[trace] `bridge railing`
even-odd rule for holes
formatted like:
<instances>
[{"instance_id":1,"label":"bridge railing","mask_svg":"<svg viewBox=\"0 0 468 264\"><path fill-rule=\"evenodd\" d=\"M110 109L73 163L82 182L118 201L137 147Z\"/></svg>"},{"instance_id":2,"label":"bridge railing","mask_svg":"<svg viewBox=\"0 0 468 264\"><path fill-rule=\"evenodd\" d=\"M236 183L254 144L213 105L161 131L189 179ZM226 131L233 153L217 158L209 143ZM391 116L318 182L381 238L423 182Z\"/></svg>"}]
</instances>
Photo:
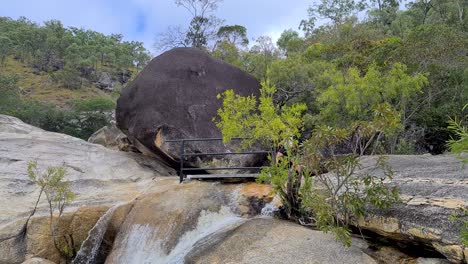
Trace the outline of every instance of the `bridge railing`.
<instances>
[{"instance_id":1,"label":"bridge railing","mask_svg":"<svg viewBox=\"0 0 468 264\"><path fill-rule=\"evenodd\" d=\"M191 139L165 140L165 142L172 143L180 143L179 154L180 159L179 170L179 176L181 184L187 176L184 172L191 171L205 171L228 170L255 170L259 171L265 167L244 167L240 166L236 167L212 167L192 168L184 167L184 162L185 158L189 157L204 156L218 156L241 155L247 155L270 154L271 157L275 157L276 153L273 149L268 151L251 151L229 152L217 152L195 153L186 153L185 149L187 145L186 142L195 142L222 141L222 138L195 138ZM233 141L239 141L247 138L232 138ZM275 160L274 158L270 160Z\"/></svg>"}]
</instances>

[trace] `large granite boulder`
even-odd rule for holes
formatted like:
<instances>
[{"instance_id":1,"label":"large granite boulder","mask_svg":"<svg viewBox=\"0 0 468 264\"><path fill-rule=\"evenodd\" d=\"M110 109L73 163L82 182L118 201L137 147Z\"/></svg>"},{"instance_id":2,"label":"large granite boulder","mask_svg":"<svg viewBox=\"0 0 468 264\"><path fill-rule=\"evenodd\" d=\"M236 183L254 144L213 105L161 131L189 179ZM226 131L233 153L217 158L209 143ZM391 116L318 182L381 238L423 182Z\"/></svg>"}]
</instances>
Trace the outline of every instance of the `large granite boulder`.
<instances>
[{"instance_id":1,"label":"large granite boulder","mask_svg":"<svg viewBox=\"0 0 468 264\"><path fill-rule=\"evenodd\" d=\"M435 249L454 263L468 262L468 248L463 246L460 241L460 234L461 222L454 221L451 216L462 214L463 210L468 210L468 166L462 164L460 160L451 155L442 155L438 156L426 155L410 156L403 155L399 156L390 156L388 162L394 170L393 180L389 183L400 187L402 202L389 209L383 210L372 210L369 216L359 221L361 228L372 231L407 245L413 244ZM376 161L376 157L363 157L362 162L362 170L357 172L362 174L369 173L376 175L382 175L382 171L374 171L373 167Z\"/></svg>"},{"instance_id":2,"label":"large granite boulder","mask_svg":"<svg viewBox=\"0 0 468 264\"><path fill-rule=\"evenodd\" d=\"M258 96L260 84L254 77L229 64L210 56L201 50L190 48L176 48L153 59L128 87L124 89L117 103L116 116L117 125L133 142L135 146L145 152L147 149L171 162L177 167L180 151L180 143L170 143L166 140L194 138L221 138L220 132L213 121L222 102L217 99L217 95L229 89L233 89L237 93L244 96L254 95ZM259 157L243 157L213 162L212 156L209 160L197 159L190 160L194 166L203 166L207 163L213 166L240 165L250 166L258 163ZM187 143L187 152L226 152L234 149L224 145L220 142Z\"/></svg>"}]
</instances>

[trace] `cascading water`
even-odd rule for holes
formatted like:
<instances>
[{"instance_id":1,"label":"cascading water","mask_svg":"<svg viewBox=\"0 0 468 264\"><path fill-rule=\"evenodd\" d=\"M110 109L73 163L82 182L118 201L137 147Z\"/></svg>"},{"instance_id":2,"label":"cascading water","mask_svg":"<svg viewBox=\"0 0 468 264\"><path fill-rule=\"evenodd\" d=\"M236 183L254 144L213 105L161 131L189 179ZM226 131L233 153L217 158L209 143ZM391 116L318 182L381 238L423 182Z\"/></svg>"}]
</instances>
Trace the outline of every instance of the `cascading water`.
<instances>
[{"instance_id":1,"label":"cascading water","mask_svg":"<svg viewBox=\"0 0 468 264\"><path fill-rule=\"evenodd\" d=\"M98 253L99 247L101 246L102 240L106 231L110 221L115 211L121 204L117 204L107 210L107 212L102 215L96 223L94 227L88 232L88 237L83 242L79 251L74 259L72 263L75 264L93 264Z\"/></svg>"},{"instance_id":2,"label":"cascading water","mask_svg":"<svg viewBox=\"0 0 468 264\"><path fill-rule=\"evenodd\" d=\"M239 187L230 194L229 200L225 206L221 206L218 212L206 210L201 211L197 220L195 228L186 232L179 238L177 243L168 254L164 251L163 246L168 238L162 239L158 239L158 227L147 225L134 224L124 239L123 249L113 260L119 263L136 263L169 264L177 264L184 263L184 258L193 248L197 242L213 234L234 228L244 223L246 219L240 217L234 213L235 209L233 207L234 203L232 200L238 197ZM177 229L177 227L172 228Z\"/></svg>"},{"instance_id":3,"label":"cascading water","mask_svg":"<svg viewBox=\"0 0 468 264\"><path fill-rule=\"evenodd\" d=\"M262 208L261 213L262 216L266 216L271 217L275 215L275 211L276 213L279 209L271 202L272 203L268 203Z\"/></svg>"}]
</instances>

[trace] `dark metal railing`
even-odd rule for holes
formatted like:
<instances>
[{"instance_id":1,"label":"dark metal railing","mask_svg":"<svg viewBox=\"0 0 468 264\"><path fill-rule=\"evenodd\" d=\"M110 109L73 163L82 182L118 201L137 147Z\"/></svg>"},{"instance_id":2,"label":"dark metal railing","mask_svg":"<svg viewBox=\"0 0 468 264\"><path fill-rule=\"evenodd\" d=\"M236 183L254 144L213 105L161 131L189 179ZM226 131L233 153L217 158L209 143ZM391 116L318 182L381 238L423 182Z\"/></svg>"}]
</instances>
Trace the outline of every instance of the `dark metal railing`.
<instances>
[{"instance_id":1,"label":"dark metal railing","mask_svg":"<svg viewBox=\"0 0 468 264\"><path fill-rule=\"evenodd\" d=\"M180 182L182 183L186 177L184 172L189 171L204 171L227 170L260 170L265 167L227 167L215 168L211 167L193 168L188 168L184 167L184 160L186 157L203 156L217 156L240 155L268 154L270 154L273 161L276 154L274 150L266 151L253 151L231 152L218 152L196 153L185 153L186 142L195 142L218 141L222 141L222 138L195 138L193 139L166 140L165 142L172 143L180 143L180 150L179 154L180 160L180 165L179 174ZM243 140L247 138L231 138L231 140Z\"/></svg>"}]
</instances>

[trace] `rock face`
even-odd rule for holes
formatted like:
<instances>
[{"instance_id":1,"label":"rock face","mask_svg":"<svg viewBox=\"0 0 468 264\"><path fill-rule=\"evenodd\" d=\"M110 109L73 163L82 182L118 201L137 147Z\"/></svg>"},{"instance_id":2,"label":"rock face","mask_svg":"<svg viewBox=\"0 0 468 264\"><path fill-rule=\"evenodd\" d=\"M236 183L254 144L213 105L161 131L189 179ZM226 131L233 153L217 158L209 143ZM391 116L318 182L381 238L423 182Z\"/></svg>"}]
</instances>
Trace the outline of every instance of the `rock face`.
<instances>
[{"instance_id":1,"label":"rock face","mask_svg":"<svg viewBox=\"0 0 468 264\"><path fill-rule=\"evenodd\" d=\"M390 156L388 161L395 172L391 183L400 187L402 202L389 210L373 210L370 216L361 220L359 224L364 228L396 240L413 243L419 243L433 248L455 263L468 262L467 249L462 246L459 237L461 224L451 220L451 214L460 214L461 210L468 208L468 166L463 166L459 159L449 155L439 156L424 155L420 156L405 156ZM367 157L362 160L362 172L368 172L375 163L375 157ZM377 170L373 175L382 175Z\"/></svg>"},{"instance_id":2,"label":"rock face","mask_svg":"<svg viewBox=\"0 0 468 264\"><path fill-rule=\"evenodd\" d=\"M128 152L139 152L131 143L127 136L118 129L114 123L111 124L100 129L91 135L91 136L88 140L88 142L101 145L106 147L110 149L123 151Z\"/></svg>"},{"instance_id":3,"label":"rock face","mask_svg":"<svg viewBox=\"0 0 468 264\"><path fill-rule=\"evenodd\" d=\"M258 96L260 84L254 77L220 60L214 58L199 50L190 48L178 48L167 52L153 59L139 75L123 92L117 103L116 115L117 125L132 141L137 141L154 153L163 157L177 165L180 151L180 143L169 143L165 140L193 138L217 138L222 136L213 121L222 102L217 99L217 95L229 89L233 89L237 93L244 96L253 95ZM230 149L219 142L205 142L187 145L188 152L224 152ZM239 165L243 163L251 163L243 165L251 165L259 161L255 157L243 158L236 160L230 159L230 165ZM203 160L191 160L194 165L199 165L205 162ZM226 161L222 162L217 162L225 165Z\"/></svg>"},{"instance_id":4,"label":"rock face","mask_svg":"<svg viewBox=\"0 0 468 264\"><path fill-rule=\"evenodd\" d=\"M361 251L368 246L363 240L353 239L353 247L347 248L338 242L332 235L309 229L289 222L267 218L258 218L247 221L235 228L216 233L198 242L185 258L185 263L205 263L248 264L263 263L267 264L284 263L305 263L310 264L333 263L354 263L369 264L378 263Z\"/></svg>"},{"instance_id":5,"label":"rock face","mask_svg":"<svg viewBox=\"0 0 468 264\"><path fill-rule=\"evenodd\" d=\"M40 190L30 182L26 174L27 163L32 160L37 160L39 168L43 169L49 166L63 165L67 170L72 189L76 194L76 199L68 208L68 212L72 213L82 206L103 206L95 213L86 215L81 222L81 226L93 226L98 217L112 204L129 201L145 190L156 175L174 175L175 171L165 165L137 154L113 151L99 145L92 144L76 138L56 133L47 132L24 123L16 118L0 115L0 238L15 234L18 232L26 217L33 208ZM47 216L48 208L43 198L35 215L40 219L31 221L32 228L28 229L28 233L25 239L4 242L0 242L0 263L21 263L28 254L36 254L49 260L52 256L43 250L54 248L40 242L45 241L50 244L50 238L44 236L49 228L44 220L40 220L41 216ZM79 247L80 241L77 237L75 241ZM86 235L87 230L83 229L82 233ZM38 236L44 238L41 241Z\"/></svg>"},{"instance_id":6,"label":"rock face","mask_svg":"<svg viewBox=\"0 0 468 264\"><path fill-rule=\"evenodd\" d=\"M236 185L195 182L179 185L176 181L163 179L152 192L140 197L127 217L117 236L111 253L105 263L292 263L376 263L362 251L368 245L357 239L353 247L347 248L335 240L333 236L296 225L290 222L277 220L270 218L254 218L240 217L243 205L239 201L253 200L254 197L265 197L265 189L260 185Z\"/></svg>"},{"instance_id":7,"label":"rock face","mask_svg":"<svg viewBox=\"0 0 468 264\"><path fill-rule=\"evenodd\" d=\"M98 81L95 83L96 87L105 91L111 92L113 89L114 84L113 83L111 74L107 72L100 72L99 74Z\"/></svg>"}]
</instances>

